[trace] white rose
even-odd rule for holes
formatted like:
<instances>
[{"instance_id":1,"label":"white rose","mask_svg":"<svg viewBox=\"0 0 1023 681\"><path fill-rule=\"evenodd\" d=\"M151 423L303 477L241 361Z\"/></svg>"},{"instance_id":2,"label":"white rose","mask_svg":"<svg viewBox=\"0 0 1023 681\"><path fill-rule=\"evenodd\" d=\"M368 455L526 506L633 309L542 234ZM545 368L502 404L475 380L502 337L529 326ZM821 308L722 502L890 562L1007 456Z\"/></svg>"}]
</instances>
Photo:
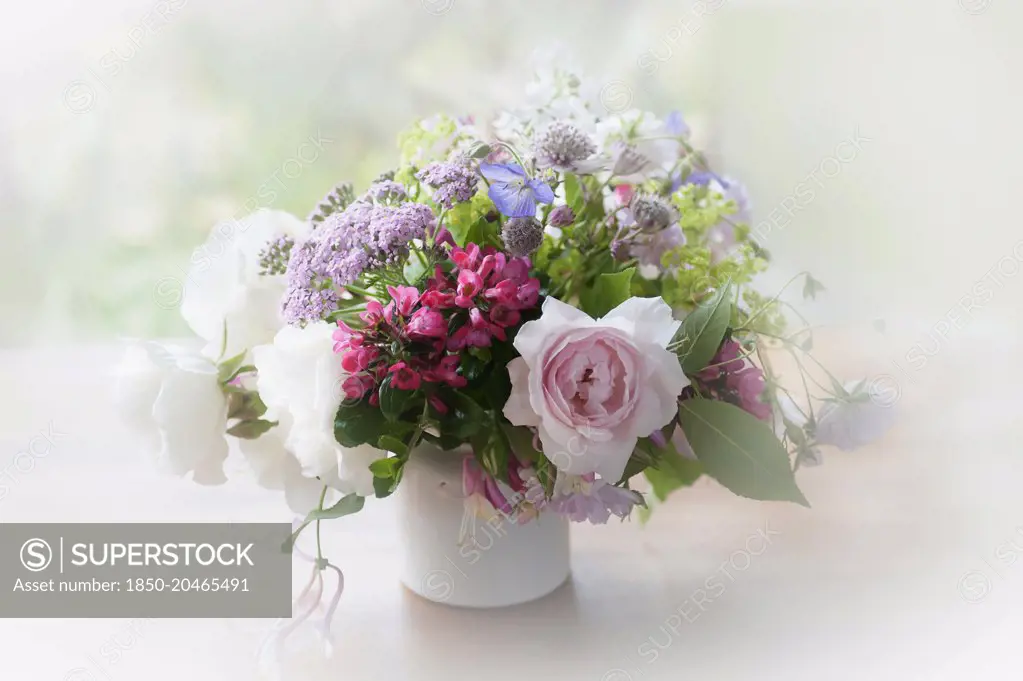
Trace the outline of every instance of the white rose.
<instances>
[{"instance_id":1,"label":"white rose","mask_svg":"<svg viewBox=\"0 0 1023 681\"><path fill-rule=\"evenodd\" d=\"M157 460L161 468L177 475L184 475L192 471L194 481L201 484L220 484L226 481L223 467L228 451L226 438L227 400L219 384L216 365L202 355L182 347L166 346L150 341L129 346L119 370L118 400L123 418L127 425L147 439L150 448L157 451Z\"/></svg>"},{"instance_id":2,"label":"white rose","mask_svg":"<svg viewBox=\"0 0 1023 681\"><path fill-rule=\"evenodd\" d=\"M257 369L257 390L267 407L266 420L280 421L286 432L284 443L300 464L303 476L319 477L329 484L337 476L336 487L344 493L352 492L365 496L373 495L372 475L367 466L374 460L387 455L374 447L342 448L334 438L334 420L343 396L342 383L347 376L333 350L333 333L336 327L326 322L314 322L303 328L288 326L277 332L272 344L253 348L253 362Z\"/></svg>"},{"instance_id":3,"label":"white rose","mask_svg":"<svg viewBox=\"0 0 1023 681\"><path fill-rule=\"evenodd\" d=\"M184 285L181 314L194 332L207 342L202 353L212 359L233 357L259 344L269 342L284 324L280 308L286 288L285 275L260 275L259 256L270 242L285 236L297 239L304 237L310 229L308 223L282 211L262 209L240 220L223 222L214 227L205 243L193 252L189 272Z\"/></svg>"},{"instance_id":4,"label":"white rose","mask_svg":"<svg viewBox=\"0 0 1023 681\"><path fill-rule=\"evenodd\" d=\"M665 348L680 324L661 298L630 298L596 321L589 315L550 296L544 302L540 319L523 324L513 343L521 356L507 365L513 389L503 411L511 424L536 427L544 454L562 472L577 475L596 473L611 484L620 480L638 440L669 423L677 412L677 398L689 383L676 356Z\"/></svg>"},{"instance_id":5,"label":"white rose","mask_svg":"<svg viewBox=\"0 0 1023 681\"><path fill-rule=\"evenodd\" d=\"M318 506L320 496L326 482L305 476L297 459L285 447L286 431L279 425L255 439L240 439L240 449L254 471L258 485L267 489L283 491L289 508L303 517Z\"/></svg>"}]
</instances>

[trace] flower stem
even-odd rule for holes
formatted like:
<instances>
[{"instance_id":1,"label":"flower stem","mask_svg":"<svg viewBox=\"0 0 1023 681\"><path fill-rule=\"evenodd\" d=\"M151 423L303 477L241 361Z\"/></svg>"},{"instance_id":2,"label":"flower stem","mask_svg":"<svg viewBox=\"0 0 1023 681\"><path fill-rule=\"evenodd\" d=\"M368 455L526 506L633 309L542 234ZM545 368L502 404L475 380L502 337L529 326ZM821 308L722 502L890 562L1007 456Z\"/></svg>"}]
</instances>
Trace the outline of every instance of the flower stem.
<instances>
[{"instance_id":1,"label":"flower stem","mask_svg":"<svg viewBox=\"0 0 1023 681\"><path fill-rule=\"evenodd\" d=\"M321 519L316 519L316 539L318 564L322 564L324 560L322 552L321 539ZM321 493L319 501L318 508L321 512L323 509L325 500L328 490L328 486L325 485Z\"/></svg>"}]
</instances>

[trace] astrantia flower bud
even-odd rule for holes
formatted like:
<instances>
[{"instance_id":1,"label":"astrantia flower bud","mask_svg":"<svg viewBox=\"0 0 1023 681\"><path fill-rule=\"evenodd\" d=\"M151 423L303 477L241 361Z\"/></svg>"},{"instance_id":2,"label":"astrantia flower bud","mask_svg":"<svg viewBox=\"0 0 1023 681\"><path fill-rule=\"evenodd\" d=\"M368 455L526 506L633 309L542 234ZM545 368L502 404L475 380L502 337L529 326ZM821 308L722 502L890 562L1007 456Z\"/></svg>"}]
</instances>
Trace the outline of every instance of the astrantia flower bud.
<instances>
[{"instance_id":1,"label":"astrantia flower bud","mask_svg":"<svg viewBox=\"0 0 1023 681\"><path fill-rule=\"evenodd\" d=\"M575 219L574 211L567 205L561 205L553 210L548 217L548 225L555 227L565 227L571 225Z\"/></svg>"},{"instance_id":2,"label":"astrantia flower bud","mask_svg":"<svg viewBox=\"0 0 1023 681\"><path fill-rule=\"evenodd\" d=\"M543 242L544 232L543 227L534 217L510 218L502 230L502 238L507 252L514 257L525 257L537 251Z\"/></svg>"},{"instance_id":3,"label":"astrantia flower bud","mask_svg":"<svg viewBox=\"0 0 1023 681\"><path fill-rule=\"evenodd\" d=\"M653 196L638 196L633 199L629 207L636 223L642 231L655 232L665 229L678 220L678 215L674 208L661 198Z\"/></svg>"},{"instance_id":4,"label":"astrantia flower bud","mask_svg":"<svg viewBox=\"0 0 1023 681\"><path fill-rule=\"evenodd\" d=\"M540 134L535 141L534 150L538 166L542 168L549 167L560 169L572 169L575 164L592 156L597 150L596 144L592 141L588 135L569 122L563 121L555 121Z\"/></svg>"}]
</instances>

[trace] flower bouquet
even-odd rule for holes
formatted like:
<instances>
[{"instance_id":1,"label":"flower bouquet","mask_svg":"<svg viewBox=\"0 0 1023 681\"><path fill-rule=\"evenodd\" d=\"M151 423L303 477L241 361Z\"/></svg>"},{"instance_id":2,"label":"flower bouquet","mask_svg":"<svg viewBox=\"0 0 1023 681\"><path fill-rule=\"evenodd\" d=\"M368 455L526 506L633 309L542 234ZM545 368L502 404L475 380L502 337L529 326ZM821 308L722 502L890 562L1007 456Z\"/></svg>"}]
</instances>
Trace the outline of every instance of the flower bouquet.
<instances>
[{"instance_id":1,"label":"flower bouquet","mask_svg":"<svg viewBox=\"0 0 1023 681\"><path fill-rule=\"evenodd\" d=\"M223 483L229 441L236 440L262 486L283 491L290 507L301 515L295 537L311 524L351 514L397 491L420 456L458 470L453 493L461 521L448 538L453 546L477 543L477 520L498 517L514 528L625 517L706 475L741 497L808 504L793 475L800 466L817 462L822 444L850 448L878 434L888 421L862 385L844 385L828 373L812 400L805 371L800 395L792 397L773 372L767 350L792 352L801 368L812 360L806 328L787 332L783 296L763 296L749 285L769 262L747 227L749 207L740 184L714 172L693 145L682 116L606 110L577 75L557 68L539 71L523 109L504 112L491 122L437 117L421 121L400 137L400 163L360 192L347 183L335 187L305 221L270 209L219 225L192 258L180 312L206 345L199 351L145 342L129 355L123 396L130 421L154 434L161 464L202 484ZM813 277L799 276L808 297L823 288ZM320 555L316 569L336 568Z\"/></svg>"}]
</instances>

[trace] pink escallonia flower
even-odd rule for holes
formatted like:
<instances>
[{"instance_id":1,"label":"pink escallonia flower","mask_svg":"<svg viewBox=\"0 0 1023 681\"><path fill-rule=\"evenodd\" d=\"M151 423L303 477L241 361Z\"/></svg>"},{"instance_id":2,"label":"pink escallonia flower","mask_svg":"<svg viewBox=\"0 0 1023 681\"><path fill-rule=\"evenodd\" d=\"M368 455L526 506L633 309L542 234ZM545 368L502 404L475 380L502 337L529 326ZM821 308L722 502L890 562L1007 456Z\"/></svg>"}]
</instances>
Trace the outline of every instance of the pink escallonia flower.
<instances>
[{"instance_id":1,"label":"pink escallonia flower","mask_svg":"<svg viewBox=\"0 0 1023 681\"><path fill-rule=\"evenodd\" d=\"M392 298L392 302L388 306L394 304L396 310L401 316L406 317L411 314L413 308L419 300L420 296L418 289L412 286L398 286L400 287L387 286L387 290Z\"/></svg>"},{"instance_id":2,"label":"pink escallonia flower","mask_svg":"<svg viewBox=\"0 0 1023 681\"><path fill-rule=\"evenodd\" d=\"M436 310L426 307L422 307L413 313L406 328L410 337L414 339L446 338L448 329L447 322L441 313Z\"/></svg>"},{"instance_id":3,"label":"pink escallonia flower","mask_svg":"<svg viewBox=\"0 0 1023 681\"><path fill-rule=\"evenodd\" d=\"M341 363L344 370L352 374L364 371L379 357L379 351L375 348L362 346L349 348L342 357Z\"/></svg>"},{"instance_id":4,"label":"pink escallonia flower","mask_svg":"<svg viewBox=\"0 0 1023 681\"><path fill-rule=\"evenodd\" d=\"M366 304L366 309L359 315L361 320L368 326L372 327L386 321L390 324L391 318L392 310L387 310L379 301L373 300L369 300Z\"/></svg>"},{"instance_id":5,"label":"pink escallonia flower","mask_svg":"<svg viewBox=\"0 0 1023 681\"><path fill-rule=\"evenodd\" d=\"M405 362L401 361L391 366L388 371L392 376L392 384L395 388L403 390L415 390L419 388L421 384L421 377L419 373L410 367Z\"/></svg>"},{"instance_id":6,"label":"pink escallonia flower","mask_svg":"<svg viewBox=\"0 0 1023 681\"><path fill-rule=\"evenodd\" d=\"M335 353L340 353L352 348L356 348L363 345L365 338L363 334L355 331L342 321L337 322L338 329L333 332L333 338L335 342L333 349Z\"/></svg>"},{"instance_id":7,"label":"pink escallonia flower","mask_svg":"<svg viewBox=\"0 0 1023 681\"><path fill-rule=\"evenodd\" d=\"M342 384L342 391L347 399L357 400L361 398L375 386L375 382L371 375L365 374L348 376Z\"/></svg>"},{"instance_id":8,"label":"pink escallonia flower","mask_svg":"<svg viewBox=\"0 0 1023 681\"><path fill-rule=\"evenodd\" d=\"M423 379L429 382L444 383L456 388L464 387L467 383L467 379L463 376L457 373L461 358L457 355L447 355L439 360L434 366L423 369L422 374Z\"/></svg>"},{"instance_id":9,"label":"pink escallonia flower","mask_svg":"<svg viewBox=\"0 0 1023 681\"><path fill-rule=\"evenodd\" d=\"M458 273L458 284L456 290L455 302L459 307L468 308L475 306L475 297L484 289L484 280L480 275L471 270L463 269Z\"/></svg>"}]
</instances>

